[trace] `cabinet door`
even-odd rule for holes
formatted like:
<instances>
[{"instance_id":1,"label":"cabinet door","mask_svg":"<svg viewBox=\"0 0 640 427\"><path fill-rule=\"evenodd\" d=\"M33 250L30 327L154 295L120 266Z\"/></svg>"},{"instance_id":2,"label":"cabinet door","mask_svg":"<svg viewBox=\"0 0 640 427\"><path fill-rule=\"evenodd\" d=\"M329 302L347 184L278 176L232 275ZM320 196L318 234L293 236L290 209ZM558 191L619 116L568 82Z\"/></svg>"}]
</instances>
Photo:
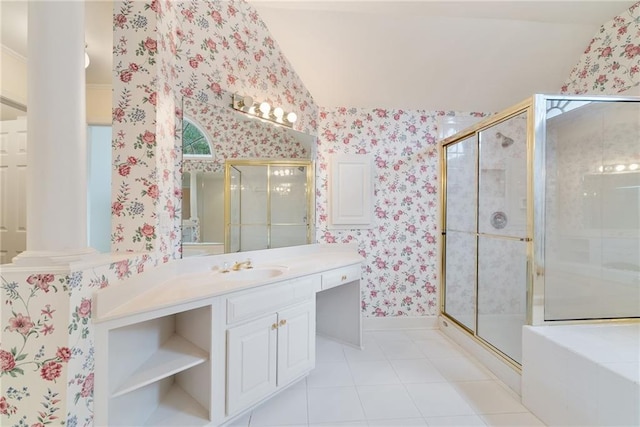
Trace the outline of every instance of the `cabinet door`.
<instances>
[{"instance_id":1,"label":"cabinet door","mask_svg":"<svg viewBox=\"0 0 640 427\"><path fill-rule=\"evenodd\" d=\"M278 372L277 376L278 386L285 385L314 368L315 364L315 300L278 312Z\"/></svg>"},{"instance_id":2,"label":"cabinet door","mask_svg":"<svg viewBox=\"0 0 640 427\"><path fill-rule=\"evenodd\" d=\"M374 195L373 178L373 161L371 155L361 155L333 154L331 160L329 186L329 213L328 224L330 228L372 228L374 211L373 206Z\"/></svg>"},{"instance_id":3,"label":"cabinet door","mask_svg":"<svg viewBox=\"0 0 640 427\"><path fill-rule=\"evenodd\" d=\"M275 314L227 330L227 414L230 415L258 401L276 389L276 361L277 339L277 315Z\"/></svg>"}]
</instances>

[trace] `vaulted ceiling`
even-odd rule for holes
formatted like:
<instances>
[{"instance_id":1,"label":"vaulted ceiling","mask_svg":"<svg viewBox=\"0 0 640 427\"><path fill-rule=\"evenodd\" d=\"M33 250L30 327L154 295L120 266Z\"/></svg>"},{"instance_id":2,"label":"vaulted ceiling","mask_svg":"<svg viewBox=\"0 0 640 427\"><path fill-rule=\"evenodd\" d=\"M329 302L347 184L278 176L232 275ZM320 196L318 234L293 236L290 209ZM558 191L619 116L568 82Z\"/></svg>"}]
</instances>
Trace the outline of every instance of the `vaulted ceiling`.
<instances>
[{"instance_id":1,"label":"vaulted ceiling","mask_svg":"<svg viewBox=\"0 0 640 427\"><path fill-rule=\"evenodd\" d=\"M574 1L493 1L471 0L382 1L370 0L350 1L248 0L256 9L320 107L342 106L471 111L498 111L537 92L556 93L601 25L629 8L635 1L612 0ZM111 84L112 2L95 0L86 2L86 39L92 64L87 71L87 84ZM0 7L2 28L0 38L2 44L26 56L27 2L1 0Z\"/></svg>"},{"instance_id":2,"label":"vaulted ceiling","mask_svg":"<svg viewBox=\"0 0 640 427\"><path fill-rule=\"evenodd\" d=\"M450 1L287 1L249 0L259 13L318 104L324 107L345 106L457 110L462 111L498 111L523 100L534 93L557 93L600 26L629 8L635 1Z\"/></svg>"}]
</instances>

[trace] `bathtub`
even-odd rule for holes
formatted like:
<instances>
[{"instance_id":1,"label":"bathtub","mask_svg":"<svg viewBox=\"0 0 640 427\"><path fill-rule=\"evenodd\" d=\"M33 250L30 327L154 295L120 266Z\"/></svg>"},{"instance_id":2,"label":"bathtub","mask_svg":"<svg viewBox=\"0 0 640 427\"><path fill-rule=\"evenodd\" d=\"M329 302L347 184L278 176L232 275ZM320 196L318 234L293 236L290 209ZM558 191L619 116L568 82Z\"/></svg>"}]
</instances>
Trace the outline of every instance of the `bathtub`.
<instances>
[{"instance_id":1,"label":"bathtub","mask_svg":"<svg viewBox=\"0 0 640 427\"><path fill-rule=\"evenodd\" d=\"M550 426L640 426L640 322L607 322L607 323L546 326L525 326L523 330L523 358L521 386L523 404L545 423Z\"/></svg>"}]
</instances>

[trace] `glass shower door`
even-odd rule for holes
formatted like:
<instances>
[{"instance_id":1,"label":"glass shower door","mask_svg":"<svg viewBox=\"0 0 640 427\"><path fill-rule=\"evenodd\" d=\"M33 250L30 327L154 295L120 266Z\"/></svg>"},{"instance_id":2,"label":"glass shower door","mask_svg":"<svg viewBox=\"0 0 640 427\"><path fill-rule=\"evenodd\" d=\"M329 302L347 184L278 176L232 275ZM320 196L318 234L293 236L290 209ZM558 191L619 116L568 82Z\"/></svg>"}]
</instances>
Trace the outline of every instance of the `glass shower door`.
<instances>
[{"instance_id":1,"label":"glass shower door","mask_svg":"<svg viewBox=\"0 0 640 427\"><path fill-rule=\"evenodd\" d=\"M307 180L307 166L271 166L270 171L270 181L271 193L270 202L271 210L271 248L285 247L304 244L308 242L309 210Z\"/></svg>"},{"instance_id":2,"label":"glass shower door","mask_svg":"<svg viewBox=\"0 0 640 427\"><path fill-rule=\"evenodd\" d=\"M475 135L459 142L446 147L446 194L445 265L445 299L444 312L469 330L475 331L476 321L476 275L477 237L476 233L477 179L477 140Z\"/></svg>"},{"instance_id":3,"label":"glass shower door","mask_svg":"<svg viewBox=\"0 0 640 427\"><path fill-rule=\"evenodd\" d=\"M313 186L313 165L311 161L289 160L226 160L225 165L225 252L234 252L267 249L307 244L311 242L313 220L312 201L310 190Z\"/></svg>"},{"instance_id":4,"label":"glass shower door","mask_svg":"<svg viewBox=\"0 0 640 427\"><path fill-rule=\"evenodd\" d=\"M526 323L527 253L528 238L527 231L527 113L521 113L480 132L478 204L478 260L477 335L515 361L521 364L521 342L522 326Z\"/></svg>"},{"instance_id":5,"label":"glass shower door","mask_svg":"<svg viewBox=\"0 0 640 427\"><path fill-rule=\"evenodd\" d=\"M242 179L240 203L240 212L238 225L240 229L240 251L267 249L269 240L268 237L268 182L267 178L268 174L268 166L256 165L244 165L236 167L242 172Z\"/></svg>"}]
</instances>

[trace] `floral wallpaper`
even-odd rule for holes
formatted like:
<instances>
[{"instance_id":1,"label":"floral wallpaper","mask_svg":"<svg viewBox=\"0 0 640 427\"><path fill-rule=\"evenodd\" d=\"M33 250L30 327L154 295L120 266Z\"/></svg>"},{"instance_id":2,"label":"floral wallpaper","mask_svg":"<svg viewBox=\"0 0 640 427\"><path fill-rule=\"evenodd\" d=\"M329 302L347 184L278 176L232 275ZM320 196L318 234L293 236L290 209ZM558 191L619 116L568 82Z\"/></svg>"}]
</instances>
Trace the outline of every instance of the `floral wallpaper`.
<instances>
[{"instance_id":1,"label":"floral wallpaper","mask_svg":"<svg viewBox=\"0 0 640 427\"><path fill-rule=\"evenodd\" d=\"M42 425L64 421L66 404L66 380L71 354L70 346L57 344L67 342L66 318L69 305L68 299L69 293L68 281L66 275L48 274L30 274L21 278L24 286L19 286L10 274L3 274L1 287L2 293L2 345L0 349L0 376L2 383L0 394L0 413L3 425ZM37 380L24 381L28 378L37 378ZM27 411L27 406L33 410Z\"/></svg>"},{"instance_id":2,"label":"floral wallpaper","mask_svg":"<svg viewBox=\"0 0 640 427\"><path fill-rule=\"evenodd\" d=\"M339 108L318 112L318 107L252 7L244 1L224 1L158 2L118 1L114 3L114 42L112 246L115 251L146 251L145 255L123 255L120 260L68 273L2 269L0 311L0 419L2 425L41 427L45 425L93 426L93 390L94 338L91 317L93 291L140 273L177 255L180 230L180 124L182 99L186 98L226 107L231 93L245 94L299 113L296 129L318 135L317 192L318 242L356 241L367 262L362 308L366 316L437 315L437 224L436 211L439 187L436 135L437 118L456 113L373 109ZM571 74L562 90L567 93L616 93L638 84L640 6L636 5L602 27ZM376 169L376 225L370 230L328 230L326 221L328 156L334 152L374 154Z\"/></svg>"},{"instance_id":3,"label":"floral wallpaper","mask_svg":"<svg viewBox=\"0 0 640 427\"><path fill-rule=\"evenodd\" d=\"M640 84L640 1L615 18L603 24L598 33L594 36L563 86L561 92L567 94L617 94L628 90Z\"/></svg>"},{"instance_id":4,"label":"floral wallpaper","mask_svg":"<svg viewBox=\"0 0 640 427\"><path fill-rule=\"evenodd\" d=\"M154 0L150 2L124 1L114 3L114 62L113 139L112 250L159 252L165 260L180 256L181 136L182 99L189 98L205 103L226 107L230 105L232 92L247 95L297 113L299 118L294 128L309 133L316 134L318 108L302 82L290 65L254 9L244 1L197 1L175 2Z\"/></svg>"},{"instance_id":5,"label":"floral wallpaper","mask_svg":"<svg viewBox=\"0 0 640 427\"><path fill-rule=\"evenodd\" d=\"M184 97L225 107L230 101L230 93L239 92L298 113L297 129L315 134L317 115L317 106L254 10L243 1L142 2L120 1L114 3L114 54L113 137L112 249L118 251L144 251L146 255L124 255L120 261L65 274L31 274L2 271L2 338L0 350L0 413L3 426L42 426L49 424L76 426L93 426L93 381L94 351L91 298L94 290L142 272L160 262L166 262L179 253L180 231L181 148L180 133L181 104Z\"/></svg>"},{"instance_id":6,"label":"floral wallpaper","mask_svg":"<svg viewBox=\"0 0 640 427\"><path fill-rule=\"evenodd\" d=\"M93 377L94 357L93 328L91 320L93 291L144 271L157 263L150 255L132 256L85 270L68 273L36 273L32 274L3 270L0 286L2 306L0 322L2 338L0 349L0 423L4 426L31 426L41 427L45 425L93 426Z\"/></svg>"},{"instance_id":7,"label":"floral wallpaper","mask_svg":"<svg viewBox=\"0 0 640 427\"><path fill-rule=\"evenodd\" d=\"M183 159L183 172L193 171L210 172L223 171L225 159L242 158L276 158L299 159L310 158L311 154L309 148L290 131L282 127L267 125L253 118L239 119L240 113L236 113L229 109L204 103L186 97L183 102L183 115L200 126L206 133L213 146L214 160Z\"/></svg>"},{"instance_id":8,"label":"floral wallpaper","mask_svg":"<svg viewBox=\"0 0 640 427\"><path fill-rule=\"evenodd\" d=\"M439 228L437 208L440 188L437 136L438 117L457 113L377 109L338 108L334 110L324 110L320 113L316 192L317 241L326 243L341 242L357 242L360 254L366 258L365 264L362 308L364 316L415 316L436 315L438 311L438 288L439 284L437 247ZM372 229L335 230L327 228L327 167L331 153L370 154L374 157L375 224ZM471 116L483 116L480 112Z\"/></svg>"}]
</instances>

